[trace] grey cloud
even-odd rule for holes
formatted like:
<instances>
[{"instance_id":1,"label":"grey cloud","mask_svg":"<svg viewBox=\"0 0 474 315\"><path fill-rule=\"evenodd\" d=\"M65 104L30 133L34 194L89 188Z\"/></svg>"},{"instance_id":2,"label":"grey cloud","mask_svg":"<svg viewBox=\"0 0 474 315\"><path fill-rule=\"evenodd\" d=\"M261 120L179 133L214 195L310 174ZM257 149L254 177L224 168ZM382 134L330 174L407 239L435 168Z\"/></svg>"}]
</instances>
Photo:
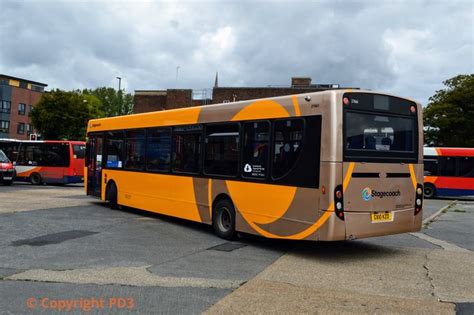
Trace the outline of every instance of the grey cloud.
<instances>
[{"instance_id":1,"label":"grey cloud","mask_svg":"<svg viewBox=\"0 0 474 315\"><path fill-rule=\"evenodd\" d=\"M382 90L415 98L425 102L441 85L441 81L459 73L473 73L473 1L272 1L159 2L153 1L22 1L3 0L0 6L0 72L46 82L53 88L57 87L66 89L103 86L116 86L116 76L121 75L126 90L171 88L175 86L176 67L180 65L178 86L198 89L212 87L215 72L219 71L219 84L230 86L287 85L292 75L309 75L318 83L339 83L343 85Z\"/></svg>"}]
</instances>

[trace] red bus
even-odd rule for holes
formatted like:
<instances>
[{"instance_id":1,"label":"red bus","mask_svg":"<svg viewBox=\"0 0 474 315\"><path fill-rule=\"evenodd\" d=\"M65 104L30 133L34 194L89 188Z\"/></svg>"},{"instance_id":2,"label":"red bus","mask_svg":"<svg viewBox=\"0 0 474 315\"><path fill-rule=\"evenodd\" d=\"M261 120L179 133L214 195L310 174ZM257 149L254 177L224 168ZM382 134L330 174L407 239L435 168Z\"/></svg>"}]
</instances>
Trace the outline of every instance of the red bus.
<instances>
[{"instance_id":1,"label":"red bus","mask_svg":"<svg viewBox=\"0 0 474 315\"><path fill-rule=\"evenodd\" d=\"M7 140L0 140L0 147L14 163L16 171L16 181L28 181L36 185L44 183L49 183L66 184L83 182L85 150L85 142L75 141L29 141Z\"/></svg>"},{"instance_id":2,"label":"red bus","mask_svg":"<svg viewBox=\"0 0 474 315\"><path fill-rule=\"evenodd\" d=\"M425 197L429 198L437 196L467 196L474 195L474 148L442 148L424 147L424 185Z\"/></svg>"}]
</instances>

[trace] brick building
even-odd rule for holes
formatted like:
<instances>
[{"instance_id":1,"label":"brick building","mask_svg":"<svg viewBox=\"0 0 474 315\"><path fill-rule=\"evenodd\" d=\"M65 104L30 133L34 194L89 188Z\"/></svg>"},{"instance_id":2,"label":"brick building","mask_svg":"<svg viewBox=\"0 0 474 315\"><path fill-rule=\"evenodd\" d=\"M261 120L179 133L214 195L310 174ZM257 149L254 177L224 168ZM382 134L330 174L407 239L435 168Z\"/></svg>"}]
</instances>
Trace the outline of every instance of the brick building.
<instances>
[{"instance_id":1,"label":"brick building","mask_svg":"<svg viewBox=\"0 0 474 315\"><path fill-rule=\"evenodd\" d=\"M0 138L25 139L29 139L29 135L33 132L30 119L30 113L32 109L38 102L47 84L5 75L0 73Z\"/></svg>"},{"instance_id":2,"label":"brick building","mask_svg":"<svg viewBox=\"0 0 474 315\"><path fill-rule=\"evenodd\" d=\"M148 90L136 90L134 98L134 113L138 113L193 106L231 102L288 95L327 90L340 88L338 84L311 84L312 79L308 77L292 77L290 86L249 87L219 87L217 77L212 93L212 99L193 99L193 91L189 89Z\"/></svg>"},{"instance_id":3,"label":"brick building","mask_svg":"<svg viewBox=\"0 0 474 315\"><path fill-rule=\"evenodd\" d=\"M212 103L214 104L255 99L297 94L320 91L331 89L336 89L340 88L338 84L311 84L312 79L308 77L293 77L291 80L291 86L280 86L258 87L221 87L215 86L213 89Z\"/></svg>"}]
</instances>

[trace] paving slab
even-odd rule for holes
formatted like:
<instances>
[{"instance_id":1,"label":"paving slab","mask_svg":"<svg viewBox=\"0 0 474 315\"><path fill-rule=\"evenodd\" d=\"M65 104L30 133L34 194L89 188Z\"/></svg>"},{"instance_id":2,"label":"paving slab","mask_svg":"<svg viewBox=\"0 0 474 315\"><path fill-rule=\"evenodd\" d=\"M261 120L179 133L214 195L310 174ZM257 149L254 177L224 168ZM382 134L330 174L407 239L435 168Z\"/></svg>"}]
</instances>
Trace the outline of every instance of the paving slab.
<instances>
[{"instance_id":1,"label":"paving slab","mask_svg":"<svg viewBox=\"0 0 474 315\"><path fill-rule=\"evenodd\" d=\"M303 252L299 251L289 253L283 256L257 276L223 299L210 309L208 313L253 312L260 310L283 313L292 311L297 312L332 313L391 313L454 314L455 302L474 302L474 265L474 253L451 252L440 249L420 249L388 247L365 243L347 242L334 247L326 246L322 251Z\"/></svg>"},{"instance_id":2,"label":"paving slab","mask_svg":"<svg viewBox=\"0 0 474 315\"><path fill-rule=\"evenodd\" d=\"M442 214L439 218L422 231L428 235L448 242L469 250L474 251L474 202L464 201L459 201L454 206L449 208L447 212Z\"/></svg>"}]
</instances>

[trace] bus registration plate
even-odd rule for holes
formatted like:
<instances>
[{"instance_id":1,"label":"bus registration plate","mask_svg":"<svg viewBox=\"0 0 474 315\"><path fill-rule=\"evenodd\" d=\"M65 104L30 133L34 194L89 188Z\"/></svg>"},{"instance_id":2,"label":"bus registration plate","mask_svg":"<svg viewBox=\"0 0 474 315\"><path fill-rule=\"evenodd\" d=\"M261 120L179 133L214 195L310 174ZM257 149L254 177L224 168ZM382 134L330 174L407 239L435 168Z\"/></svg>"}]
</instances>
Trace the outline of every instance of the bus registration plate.
<instances>
[{"instance_id":1,"label":"bus registration plate","mask_svg":"<svg viewBox=\"0 0 474 315\"><path fill-rule=\"evenodd\" d=\"M371 213L371 219L372 223L387 222L392 222L393 220L393 214L394 213L386 211L388 212L377 212Z\"/></svg>"}]
</instances>

